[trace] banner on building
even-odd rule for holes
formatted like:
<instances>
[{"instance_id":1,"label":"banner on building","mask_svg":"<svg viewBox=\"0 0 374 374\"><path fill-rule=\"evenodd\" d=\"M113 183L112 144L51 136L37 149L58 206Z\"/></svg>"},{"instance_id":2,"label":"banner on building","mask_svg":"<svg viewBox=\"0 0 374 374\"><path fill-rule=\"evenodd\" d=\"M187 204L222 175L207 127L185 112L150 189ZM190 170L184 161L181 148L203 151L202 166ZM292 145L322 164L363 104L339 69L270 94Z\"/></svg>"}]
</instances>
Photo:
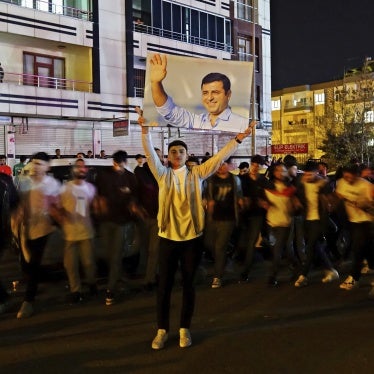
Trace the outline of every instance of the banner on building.
<instances>
[{"instance_id":1,"label":"banner on building","mask_svg":"<svg viewBox=\"0 0 374 374\"><path fill-rule=\"evenodd\" d=\"M183 127L195 130L211 130L237 133L243 131L248 127L249 119L253 70L253 63L246 61L233 61L149 53L147 59L144 97L143 106L144 116L151 126L172 126ZM161 86L161 90L154 89Z\"/></svg>"},{"instance_id":2,"label":"banner on building","mask_svg":"<svg viewBox=\"0 0 374 374\"><path fill-rule=\"evenodd\" d=\"M129 122L126 118L126 120L114 121L113 124L113 137L124 136L130 135L129 134Z\"/></svg>"},{"instance_id":3,"label":"banner on building","mask_svg":"<svg viewBox=\"0 0 374 374\"><path fill-rule=\"evenodd\" d=\"M272 154L299 154L308 153L308 143L297 143L293 144L282 144L272 145L271 148Z\"/></svg>"}]
</instances>

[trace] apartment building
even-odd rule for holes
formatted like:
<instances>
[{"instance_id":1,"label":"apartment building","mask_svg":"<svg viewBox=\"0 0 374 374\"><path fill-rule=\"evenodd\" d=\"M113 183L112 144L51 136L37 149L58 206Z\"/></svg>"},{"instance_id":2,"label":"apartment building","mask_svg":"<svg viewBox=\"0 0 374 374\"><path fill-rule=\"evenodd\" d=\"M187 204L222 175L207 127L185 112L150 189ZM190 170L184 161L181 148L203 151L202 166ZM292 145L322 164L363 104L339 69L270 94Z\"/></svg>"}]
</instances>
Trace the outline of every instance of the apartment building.
<instances>
[{"instance_id":1,"label":"apartment building","mask_svg":"<svg viewBox=\"0 0 374 374\"><path fill-rule=\"evenodd\" d=\"M365 128L368 135L373 131L374 121L374 61L368 58L362 67L345 72L344 76L339 80L310 85L291 87L272 92L272 154L276 157L282 157L287 153L295 155L302 164L309 158L320 159L324 154L321 147L326 136L326 130L331 129L338 134L344 132L344 126L354 123L361 123ZM374 147L374 139L368 139L363 147Z\"/></svg>"},{"instance_id":2,"label":"apartment building","mask_svg":"<svg viewBox=\"0 0 374 374\"><path fill-rule=\"evenodd\" d=\"M255 117L261 122L256 137L268 137L271 112L270 107L270 46L269 1L241 0L197 0L183 1L161 0L6 0L0 0L0 61L4 74L0 88L0 154L5 153L13 161L22 154L30 155L37 150L44 150L53 155L55 148L60 148L63 155L74 155L78 152L92 150L97 155L103 148L109 155L119 148L127 150L130 155L142 152L139 129L136 123L135 106L142 105L144 89L146 59L147 53L154 52L224 60L241 59L251 61L256 60L256 102L247 104L255 108ZM209 132L202 134L197 142L190 131L165 128L154 129L155 144L163 148L170 140L183 136L187 142L193 139L191 152L201 156L207 151L214 152L227 141L228 135ZM237 42L244 35L250 42L253 35L254 42L251 50ZM249 156L253 148L249 141L238 156Z\"/></svg>"}]
</instances>

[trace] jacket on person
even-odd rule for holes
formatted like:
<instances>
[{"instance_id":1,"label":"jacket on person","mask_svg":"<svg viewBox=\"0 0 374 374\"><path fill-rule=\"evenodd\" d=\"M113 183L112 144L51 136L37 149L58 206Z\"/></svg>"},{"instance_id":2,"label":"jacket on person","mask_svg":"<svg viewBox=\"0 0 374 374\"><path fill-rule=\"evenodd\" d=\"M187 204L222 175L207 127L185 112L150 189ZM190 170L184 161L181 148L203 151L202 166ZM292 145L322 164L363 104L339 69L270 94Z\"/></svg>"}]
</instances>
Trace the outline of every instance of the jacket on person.
<instances>
[{"instance_id":1,"label":"jacket on person","mask_svg":"<svg viewBox=\"0 0 374 374\"><path fill-rule=\"evenodd\" d=\"M187 171L186 184L185 188L196 234L201 234L204 227L204 209L202 199L202 182L216 171L219 167L222 161L226 159L236 151L239 144L232 138L217 154L213 156L201 165L194 166L191 170ZM149 166L159 185L159 210L157 218L159 227L161 232L165 230L169 220L169 215L171 207L173 190L174 186L172 168L163 165L153 148L150 134L142 134L142 140L145 153Z\"/></svg>"}]
</instances>

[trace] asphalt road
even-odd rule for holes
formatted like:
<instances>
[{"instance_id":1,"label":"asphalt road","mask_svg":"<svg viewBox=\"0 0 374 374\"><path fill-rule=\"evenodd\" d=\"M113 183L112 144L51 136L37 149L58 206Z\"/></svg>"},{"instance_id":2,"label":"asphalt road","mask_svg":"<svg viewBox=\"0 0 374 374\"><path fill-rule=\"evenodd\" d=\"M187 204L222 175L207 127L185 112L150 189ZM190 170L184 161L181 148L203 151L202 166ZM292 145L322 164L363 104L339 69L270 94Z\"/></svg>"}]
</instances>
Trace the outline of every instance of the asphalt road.
<instances>
[{"instance_id":1,"label":"asphalt road","mask_svg":"<svg viewBox=\"0 0 374 374\"><path fill-rule=\"evenodd\" d=\"M296 290L289 281L289 276L285 268L278 288L270 288L266 285L265 271L266 263L259 263L253 271L254 278L247 284L237 284L233 275L229 273L224 287L220 289L210 289L211 266L207 266L208 277L197 286L197 301L192 330L193 346L184 350L178 347L178 323L181 300L181 290L178 281L173 294L170 337L164 350L152 351L150 344L156 330L155 317L155 293L142 291L139 279L130 279L125 282L117 304L108 307L104 305L104 295L72 306L65 303L66 283L63 279L41 283L36 313L31 319L17 320L15 316L22 296L22 284L12 298L12 304L8 312L0 316L0 373L140 373L218 373L361 373L374 373L374 341L373 337L374 301L367 298L371 276L364 277L359 288L349 292L338 289L338 283L325 285L320 282L322 274L316 271L309 287ZM18 276L14 261L3 259L0 265L0 275L7 284Z\"/></svg>"}]
</instances>

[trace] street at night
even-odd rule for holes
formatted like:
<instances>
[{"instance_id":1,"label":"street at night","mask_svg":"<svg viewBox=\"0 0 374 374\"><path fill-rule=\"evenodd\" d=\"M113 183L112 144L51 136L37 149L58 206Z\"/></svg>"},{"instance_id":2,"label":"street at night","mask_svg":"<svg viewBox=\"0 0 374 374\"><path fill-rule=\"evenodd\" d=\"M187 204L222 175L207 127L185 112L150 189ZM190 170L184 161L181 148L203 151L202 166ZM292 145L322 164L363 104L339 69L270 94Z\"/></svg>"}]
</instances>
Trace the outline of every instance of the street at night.
<instances>
[{"instance_id":1,"label":"street at night","mask_svg":"<svg viewBox=\"0 0 374 374\"><path fill-rule=\"evenodd\" d=\"M0 356L2 373L182 373L371 373L374 366L372 328L374 301L367 298L372 277L368 276L363 277L360 288L349 292L339 289L337 282L325 285L320 282L321 272L314 272L310 286L297 290L290 281L287 270L283 269L280 286L276 288L269 288L266 284L265 269L267 264L262 262L256 265L253 272L254 278L247 284L236 284L233 273L227 273L227 282L222 289L211 289L209 279L212 265L208 265L208 276L197 288L197 303L192 329L193 346L182 350L178 345L178 322L182 289L177 285L172 298L171 327L169 340L162 351L153 351L150 344L156 330L155 315L155 293L142 291L140 280L126 280L121 297L116 305L105 307L103 293L98 299L85 301L73 306L66 304L65 297L67 293L64 280L42 283L35 315L28 319L16 320L16 311L21 298L21 291L13 296L14 307L2 316L0 322L1 345ZM9 281L17 268L11 256L8 260L2 261L1 268Z\"/></svg>"}]
</instances>

